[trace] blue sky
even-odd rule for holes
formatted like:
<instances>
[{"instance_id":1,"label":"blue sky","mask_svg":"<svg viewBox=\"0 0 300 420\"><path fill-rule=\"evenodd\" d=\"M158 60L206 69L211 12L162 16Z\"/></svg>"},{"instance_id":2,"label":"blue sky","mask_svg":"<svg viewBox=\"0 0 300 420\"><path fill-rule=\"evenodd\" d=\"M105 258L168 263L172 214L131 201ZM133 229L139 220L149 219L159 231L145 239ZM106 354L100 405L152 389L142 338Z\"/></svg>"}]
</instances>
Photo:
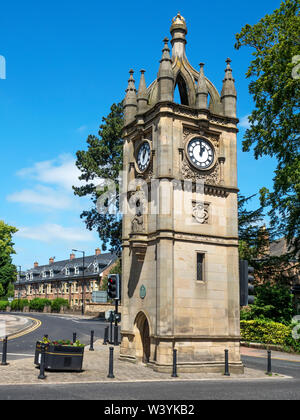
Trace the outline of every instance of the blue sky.
<instances>
[{"instance_id":1,"label":"blue sky","mask_svg":"<svg viewBox=\"0 0 300 420\"><path fill-rule=\"evenodd\" d=\"M80 217L81 210L89 208L89 200L72 196L71 186L76 183L78 172L74 164L76 151L85 148L87 134L96 134L102 117L108 114L111 104L122 100L126 89L129 69L133 68L138 83L140 69L146 69L146 81L148 85L156 78L164 37L168 36L172 18L180 11L185 18L188 26L187 45L187 56L192 65L197 69L200 62L205 62L205 75L221 90L226 58L230 56L238 94L238 116L241 120L238 142L238 165L239 187L244 195L254 194L263 186L271 186L275 162L270 159L255 161L252 154L241 152L241 142L252 103L245 76L251 57L250 49L234 50L235 35L246 23L253 24L279 6L280 1L270 0L261 1L253 0L250 7L237 0L206 2L192 1L184 2L169 0L144 3L134 0L130 2L102 2L94 0L78 1L13 1L2 4L0 32L0 55L6 59L6 79L0 79L0 123L1 153L0 157L1 185L0 218L21 230L14 237L16 253L14 263L25 269L30 268L35 260L42 264L47 262L49 258L55 256L56 260L68 258L71 248L81 249L91 254L100 243L95 233L87 231Z\"/></svg>"}]
</instances>

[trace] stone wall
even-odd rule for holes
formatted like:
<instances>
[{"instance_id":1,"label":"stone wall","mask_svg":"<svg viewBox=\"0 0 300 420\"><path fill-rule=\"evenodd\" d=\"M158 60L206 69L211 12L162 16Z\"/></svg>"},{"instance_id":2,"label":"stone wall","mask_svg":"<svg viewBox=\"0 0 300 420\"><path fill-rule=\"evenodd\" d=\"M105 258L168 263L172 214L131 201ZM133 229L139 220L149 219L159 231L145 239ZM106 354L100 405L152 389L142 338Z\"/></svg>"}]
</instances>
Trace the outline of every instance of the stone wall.
<instances>
[{"instance_id":1,"label":"stone wall","mask_svg":"<svg viewBox=\"0 0 300 420\"><path fill-rule=\"evenodd\" d=\"M105 316L105 312L109 310L115 310L115 306L114 304L106 303L101 303L103 304L97 303L90 303L85 305L85 314L89 315L93 315L103 317ZM122 313L122 308L119 304L118 308L118 312L121 313Z\"/></svg>"}]
</instances>

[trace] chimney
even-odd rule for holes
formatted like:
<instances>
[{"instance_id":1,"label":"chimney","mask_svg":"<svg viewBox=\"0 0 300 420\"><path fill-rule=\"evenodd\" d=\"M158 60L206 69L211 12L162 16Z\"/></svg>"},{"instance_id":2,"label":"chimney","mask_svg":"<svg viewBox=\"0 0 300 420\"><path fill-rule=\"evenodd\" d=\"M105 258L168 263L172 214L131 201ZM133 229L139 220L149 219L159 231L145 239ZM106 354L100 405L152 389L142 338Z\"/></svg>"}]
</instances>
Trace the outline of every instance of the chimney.
<instances>
[{"instance_id":1,"label":"chimney","mask_svg":"<svg viewBox=\"0 0 300 420\"><path fill-rule=\"evenodd\" d=\"M55 258L51 257L49 259L49 265L54 263L54 259Z\"/></svg>"},{"instance_id":2,"label":"chimney","mask_svg":"<svg viewBox=\"0 0 300 420\"><path fill-rule=\"evenodd\" d=\"M95 251L95 255L97 256L101 254L101 251L98 247Z\"/></svg>"},{"instance_id":3,"label":"chimney","mask_svg":"<svg viewBox=\"0 0 300 420\"><path fill-rule=\"evenodd\" d=\"M76 257L74 253L71 253L70 256L70 260L72 260Z\"/></svg>"},{"instance_id":4,"label":"chimney","mask_svg":"<svg viewBox=\"0 0 300 420\"><path fill-rule=\"evenodd\" d=\"M34 268L37 268L39 266L38 262L34 262Z\"/></svg>"}]
</instances>

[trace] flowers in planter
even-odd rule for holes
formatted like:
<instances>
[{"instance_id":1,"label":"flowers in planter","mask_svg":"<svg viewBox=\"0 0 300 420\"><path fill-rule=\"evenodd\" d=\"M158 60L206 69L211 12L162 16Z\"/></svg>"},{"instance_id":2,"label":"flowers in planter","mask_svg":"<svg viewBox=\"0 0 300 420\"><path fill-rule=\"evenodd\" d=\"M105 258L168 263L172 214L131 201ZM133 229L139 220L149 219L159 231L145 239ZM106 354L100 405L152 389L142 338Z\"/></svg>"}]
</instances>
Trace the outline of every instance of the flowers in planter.
<instances>
[{"instance_id":1,"label":"flowers in planter","mask_svg":"<svg viewBox=\"0 0 300 420\"><path fill-rule=\"evenodd\" d=\"M43 339L39 341L41 342L39 343L46 344L60 346L67 346L80 347L84 347L85 345L79 342L81 341L77 340L74 342L69 341L71 340L51 340L47 337L43 337Z\"/></svg>"}]
</instances>

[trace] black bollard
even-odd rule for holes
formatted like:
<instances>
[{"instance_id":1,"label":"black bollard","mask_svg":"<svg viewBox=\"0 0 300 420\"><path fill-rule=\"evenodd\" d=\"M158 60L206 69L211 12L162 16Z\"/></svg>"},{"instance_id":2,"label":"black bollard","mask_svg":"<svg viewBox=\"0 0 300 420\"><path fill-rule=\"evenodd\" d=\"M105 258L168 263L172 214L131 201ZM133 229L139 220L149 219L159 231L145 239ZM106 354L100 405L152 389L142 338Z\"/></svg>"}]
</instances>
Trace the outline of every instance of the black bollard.
<instances>
[{"instance_id":1,"label":"black bollard","mask_svg":"<svg viewBox=\"0 0 300 420\"><path fill-rule=\"evenodd\" d=\"M114 378L113 369L113 361L114 347L110 347L109 350L109 372L107 377L110 378Z\"/></svg>"},{"instance_id":2,"label":"black bollard","mask_svg":"<svg viewBox=\"0 0 300 420\"><path fill-rule=\"evenodd\" d=\"M229 369L228 355L228 351L226 348L225 353L225 369L224 376L230 376Z\"/></svg>"},{"instance_id":3,"label":"black bollard","mask_svg":"<svg viewBox=\"0 0 300 420\"><path fill-rule=\"evenodd\" d=\"M8 365L7 360L7 342L8 340L7 335L3 340L3 344L2 357L2 361L1 365L3 366L7 366Z\"/></svg>"},{"instance_id":4,"label":"black bollard","mask_svg":"<svg viewBox=\"0 0 300 420\"><path fill-rule=\"evenodd\" d=\"M268 350L267 353L267 374L272 374L271 359L271 350Z\"/></svg>"},{"instance_id":5,"label":"black bollard","mask_svg":"<svg viewBox=\"0 0 300 420\"><path fill-rule=\"evenodd\" d=\"M109 327L105 327L104 334L104 338L103 345L107 345L108 341Z\"/></svg>"},{"instance_id":6,"label":"black bollard","mask_svg":"<svg viewBox=\"0 0 300 420\"><path fill-rule=\"evenodd\" d=\"M116 324L114 327L114 346L118 346L119 345L118 334L118 327Z\"/></svg>"},{"instance_id":7,"label":"black bollard","mask_svg":"<svg viewBox=\"0 0 300 420\"><path fill-rule=\"evenodd\" d=\"M73 334L73 343L75 343L77 339L77 334L75 331Z\"/></svg>"},{"instance_id":8,"label":"black bollard","mask_svg":"<svg viewBox=\"0 0 300 420\"><path fill-rule=\"evenodd\" d=\"M38 379L42 379L42 380L46 378L45 374L45 370L46 354L46 344L42 343L41 346L41 354L40 371L40 375L39 373Z\"/></svg>"},{"instance_id":9,"label":"black bollard","mask_svg":"<svg viewBox=\"0 0 300 420\"><path fill-rule=\"evenodd\" d=\"M89 351L94 351L93 342L94 344L94 332L92 329L91 333L90 342L90 346Z\"/></svg>"},{"instance_id":10,"label":"black bollard","mask_svg":"<svg viewBox=\"0 0 300 420\"><path fill-rule=\"evenodd\" d=\"M178 377L177 372L177 350L175 349L173 349L173 371L171 376L174 377Z\"/></svg>"}]
</instances>

